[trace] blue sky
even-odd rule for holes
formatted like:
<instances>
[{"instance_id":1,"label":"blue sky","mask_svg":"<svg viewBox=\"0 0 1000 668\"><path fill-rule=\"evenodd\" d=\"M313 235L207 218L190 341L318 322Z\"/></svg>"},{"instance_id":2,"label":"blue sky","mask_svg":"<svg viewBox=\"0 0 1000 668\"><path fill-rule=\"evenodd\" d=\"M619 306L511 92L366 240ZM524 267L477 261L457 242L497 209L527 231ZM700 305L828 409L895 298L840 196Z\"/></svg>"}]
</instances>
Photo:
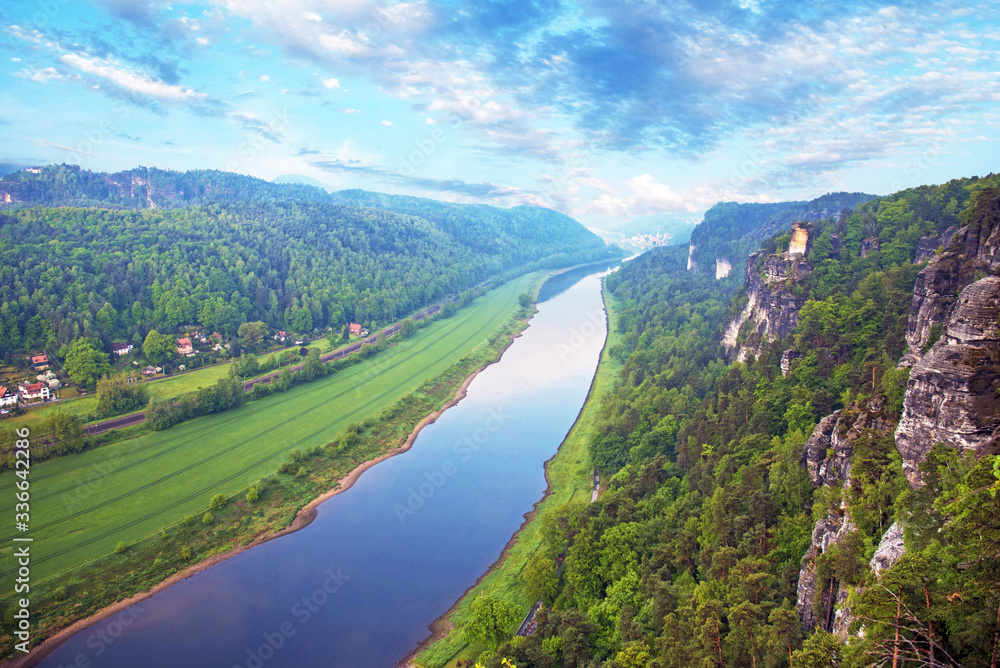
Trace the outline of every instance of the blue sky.
<instances>
[{"instance_id":1,"label":"blue sky","mask_svg":"<svg viewBox=\"0 0 1000 668\"><path fill-rule=\"evenodd\" d=\"M178 169L217 168L268 178L299 173L340 189L349 187L509 206L522 203L551 206L598 228L641 217L694 218L718 200L765 201L811 198L837 189L879 193L997 170L1000 141L1000 10L995 3L768 0L665 1L459 0L194 0L6 0L0 10L0 162L15 166L68 161L93 170L115 171L141 165Z\"/></svg>"}]
</instances>

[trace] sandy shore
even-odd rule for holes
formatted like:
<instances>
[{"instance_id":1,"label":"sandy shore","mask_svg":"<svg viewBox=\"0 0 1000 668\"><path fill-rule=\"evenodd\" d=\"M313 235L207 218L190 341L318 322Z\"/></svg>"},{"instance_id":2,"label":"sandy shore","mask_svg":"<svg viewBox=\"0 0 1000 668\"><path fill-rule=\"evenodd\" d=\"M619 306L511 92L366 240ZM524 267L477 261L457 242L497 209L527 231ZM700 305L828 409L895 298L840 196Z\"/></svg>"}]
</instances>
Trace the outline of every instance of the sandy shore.
<instances>
[{"instance_id":1,"label":"sandy shore","mask_svg":"<svg viewBox=\"0 0 1000 668\"><path fill-rule=\"evenodd\" d=\"M316 518L318 505L351 488L363 473L371 467L387 459L409 450L424 427L435 422L444 412L466 397L469 386L479 373L489 366L497 362L520 332L510 338L495 360L489 362L475 371L465 379L452 398L439 409L425 417L416 425L403 444L361 464L337 482L336 486L311 501L298 512L290 525L280 531L265 533L250 543L213 556L171 576L151 589L106 607L60 631L32 649L28 654L0 663L0 668L29 668L35 666L71 637L89 627L120 612L125 609L148 598L185 579L225 561L251 548L299 530L307 526Z\"/></svg>"}]
</instances>

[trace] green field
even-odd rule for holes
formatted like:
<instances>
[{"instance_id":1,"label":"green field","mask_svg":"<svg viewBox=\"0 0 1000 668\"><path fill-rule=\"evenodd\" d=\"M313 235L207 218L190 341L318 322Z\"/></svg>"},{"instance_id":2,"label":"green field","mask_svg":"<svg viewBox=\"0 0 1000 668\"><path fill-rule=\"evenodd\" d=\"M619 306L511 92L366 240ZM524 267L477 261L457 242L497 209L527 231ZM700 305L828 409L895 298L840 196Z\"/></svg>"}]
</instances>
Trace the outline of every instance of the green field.
<instances>
[{"instance_id":1,"label":"green field","mask_svg":"<svg viewBox=\"0 0 1000 668\"><path fill-rule=\"evenodd\" d=\"M527 614L533 601L529 602L524 594L524 583L521 573L541 544L541 517L556 510L565 503L572 501L589 502L592 490L592 466L587 445L593 425L600 408L601 398L612 389L623 364L608 355L608 349L621 340L614 327L615 304L605 288L603 294L609 319L609 337L601 357L591 391L581 412L568 435L547 467L547 477L550 483L549 494L540 505L536 514L521 530L500 563L473 589L460 601L449 619L455 626L451 631L416 657L415 664L424 668L440 668L456 666L459 660L475 659L483 648L467 643L462 634L464 624L471 614L470 604L483 594L505 598L515 602Z\"/></svg>"},{"instance_id":2,"label":"green field","mask_svg":"<svg viewBox=\"0 0 1000 668\"><path fill-rule=\"evenodd\" d=\"M326 377L236 409L201 418L131 440L39 464L31 469L32 582L37 581L112 551L120 540L130 544L192 514L201 515L214 494L232 495L275 470L293 448L306 449L331 442L351 423L358 423L384 409L458 361L501 326L518 307L518 295L526 290L534 278L533 274L509 282L483 296L451 318L430 324L400 344L370 359ZM9 525L0 532L0 558L9 557L13 528ZM14 473L0 475L0 494L14 494Z\"/></svg>"}]
</instances>

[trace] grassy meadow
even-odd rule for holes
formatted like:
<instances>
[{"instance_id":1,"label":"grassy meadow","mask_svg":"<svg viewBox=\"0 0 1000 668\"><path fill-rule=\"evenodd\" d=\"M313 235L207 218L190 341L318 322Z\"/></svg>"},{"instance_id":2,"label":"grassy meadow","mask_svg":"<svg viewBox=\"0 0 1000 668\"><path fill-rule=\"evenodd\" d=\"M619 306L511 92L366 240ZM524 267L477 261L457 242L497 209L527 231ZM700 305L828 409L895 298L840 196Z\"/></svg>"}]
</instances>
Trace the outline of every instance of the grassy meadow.
<instances>
[{"instance_id":1,"label":"grassy meadow","mask_svg":"<svg viewBox=\"0 0 1000 668\"><path fill-rule=\"evenodd\" d=\"M503 285L481 297L449 319L434 322L393 348L335 374L229 411L199 418L163 431L39 464L31 468L31 534L35 539L32 564L33 583L41 580L112 551L120 541L131 543L195 514L198 521L215 494L233 495L262 477L274 472L292 449L307 449L329 443L354 423L359 423L389 407L454 364L496 331L518 307L518 297L535 278L527 275ZM8 563L13 527L0 530L0 563ZM0 475L0 494L13 494L14 473Z\"/></svg>"}]
</instances>

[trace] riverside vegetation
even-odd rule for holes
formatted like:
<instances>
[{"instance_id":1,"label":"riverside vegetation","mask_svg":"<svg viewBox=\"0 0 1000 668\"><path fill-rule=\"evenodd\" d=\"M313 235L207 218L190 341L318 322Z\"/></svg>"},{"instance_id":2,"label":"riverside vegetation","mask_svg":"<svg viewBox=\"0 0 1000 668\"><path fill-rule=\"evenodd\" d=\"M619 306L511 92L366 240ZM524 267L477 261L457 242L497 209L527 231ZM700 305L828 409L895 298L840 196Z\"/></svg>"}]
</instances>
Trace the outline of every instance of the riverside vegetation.
<instances>
[{"instance_id":1,"label":"riverside vegetation","mask_svg":"<svg viewBox=\"0 0 1000 668\"><path fill-rule=\"evenodd\" d=\"M407 340L409 351L397 351L395 356L377 356L350 369L362 375L348 382L348 390L384 381L405 360L430 361L393 393L381 392L378 402L364 401L371 393L351 392L365 410L348 410L335 416L334 423L316 431L314 441L283 442L253 470L209 486L186 507L174 509L177 522L152 524L125 541L120 517L112 517L106 541L119 541L111 548L100 550L86 563L49 564L46 574L33 582L33 620L38 640L117 601L148 590L150 586L201 561L252 544L287 527L301 507L328 490L353 469L401 445L417 423L448 401L470 372L496 359L514 335L525 326L532 300L523 293L535 290L540 278L531 276L501 287L470 306L467 313L434 323ZM264 411L271 404L296 404L307 395L328 398L329 392L315 383L260 402ZM423 348L442 342L455 348L450 354L429 353ZM14 612L9 600L4 600L7 617ZM69 463L72 458L62 458L48 466ZM12 638L3 637L4 649L11 648ZM185 425L196 429L206 418ZM88 454L98 456L111 451L106 448ZM274 473L277 458L288 456ZM112 462L117 469L127 462L123 459ZM210 431L219 437L218 425ZM183 427L162 432L165 436Z\"/></svg>"},{"instance_id":2,"label":"riverside vegetation","mask_svg":"<svg viewBox=\"0 0 1000 668\"><path fill-rule=\"evenodd\" d=\"M560 506L534 529L540 547L522 571L513 558L497 568L509 584L485 591L493 611L505 600L522 615L537 596L546 604L533 635L507 641L513 624L500 636L467 631L465 658L478 655L482 666L649 668L704 666L932 666L996 667L1000 654L1000 460L989 445L980 459L937 445L920 465L924 486L910 487L891 434L903 408L909 369L896 367L906 348L907 323L917 272L953 227L967 225L980 244L1000 230L1000 178L992 175L903 191L812 222L812 244L798 274L788 276L782 285L798 306L797 324L786 338L760 338L752 317L736 339L748 352L741 363L719 343L725 322L735 319L748 301L737 276L718 281L704 272L688 271L684 248L652 250L606 279L607 288L621 304L612 324L616 337L601 362L622 364L613 388L587 403L599 415L586 432L591 460L611 481L597 503ZM817 422L839 408L846 417L877 409L882 429L860 426L850 456L850 478L814 487L806 470L803 447ZM868 565L893 521L902 525L906 550L876 572ZM814 524L829 516L844 525L843 535L805 562ZM787 251L790 236L782 229L763 241L764 254L751 259L747 277L761 271L766 256ZM843 589L835 618L845 620L838 636L825 621L812 630L801 623L818 610L832 622L835 607L826 595L830 587ZM455 645L419 656L419 666L445 666ZM796 594L807 567L819 584L800 602ZM995 369L986 362L977 367L989 384ZM998 321L1000 307L994 302L983 316Z\"/></svg>"}]
</instances>

